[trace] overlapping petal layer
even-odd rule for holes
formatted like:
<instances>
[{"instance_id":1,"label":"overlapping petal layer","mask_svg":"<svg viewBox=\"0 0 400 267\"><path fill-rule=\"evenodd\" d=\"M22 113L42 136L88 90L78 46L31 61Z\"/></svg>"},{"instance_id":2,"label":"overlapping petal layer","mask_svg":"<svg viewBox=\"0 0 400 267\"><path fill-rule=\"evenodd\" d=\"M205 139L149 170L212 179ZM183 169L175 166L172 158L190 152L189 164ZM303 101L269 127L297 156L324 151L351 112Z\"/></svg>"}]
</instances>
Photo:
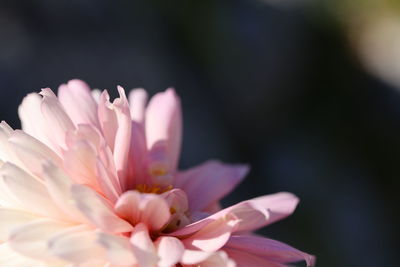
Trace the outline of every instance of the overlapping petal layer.
<instances>
[{"instance_id":1,"label":"overlapping petal layer","mask_svg":"<svg viewBox=\"0 0 400 267\"><path fill-rule=\"evenodd\" d=\"M244 177L248 171L247 165L231 165L216 161L209 161L189 170L177 171L182 135L182 119L180 101L173 88L157 94L147 104L147 93L142 89L134 89L127 98L123 89L118 87L119 97L111 101L107 91L92 93L88 85L79 80L73 80L60 86L57 96L48 88L42 90L40 94L32 93L25 98L18 110L22 123L23 130L14 130L4 122L0 124L0 265L8 267L15 266L113 266L149 267L198 266L206 267L217 266L286 266L292 262L304 260L311 267L314 263L313 257L280 242L247 234L252 231L292 214L299 200L291 193L280 193L248 200L224 209L219 209L218 204Z\"/></svg>"}]
</instances>

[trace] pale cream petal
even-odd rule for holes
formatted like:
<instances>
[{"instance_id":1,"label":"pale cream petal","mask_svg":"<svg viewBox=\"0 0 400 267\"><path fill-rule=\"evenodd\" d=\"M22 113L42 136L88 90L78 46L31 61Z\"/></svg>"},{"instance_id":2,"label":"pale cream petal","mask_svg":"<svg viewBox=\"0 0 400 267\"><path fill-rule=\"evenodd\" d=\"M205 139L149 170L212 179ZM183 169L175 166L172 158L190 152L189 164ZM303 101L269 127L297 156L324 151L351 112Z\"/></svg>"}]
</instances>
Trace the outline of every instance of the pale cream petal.
<instances>
[{"instance_id":1,"label":"pale cream petal","mask_svg":"<svg viewBox=\"0 0 400 267\"><path fill-rule=\"evenodd\" d=\"M60 218L64 219L65 216L60 210L53 202L46 188L43 184L15 165L9 163L5 163L0 170L0 175L3 182L8 188L14 197L20 201L23 205L24 209L46 216L54 218Z\"/></svg>"},{"instance_id":2,"label":"pale cream petal","mask_svg":"<svg viewBox=\"0 0 400 267\"><path fill-rule=\"evenodd\" d=\"M24 211L6 208L0 208L0 243L1 241L5 241L8 239L12 229L16 227L20 226L34 220L38 218L38 216Z\"/></svg>"},{"instance_id":3,"label":"pale cream petal","mask_svg":"<svg viewBox=\"0 0 400 267\"><path fill-rule=\"evenodd\" d=\"M130 232L133 227L126 221L118 217L114 212L110 204L105 199L92 189L84 185L74 184L71 189L71 194L76 206L88 220L92 222L95 226L99 228L105 232L114 233L119 233Z\"/></svg>"},{"instance_id":4,"label":"pale cream petal","mask_svg":"<svg viewBox=\"0 0 400 267\"><path fill-rule=\"evenodd\" d=\"M138 263L133 253L133 249L131 244L129 238L120 236L111 235L104 233L97 233L99 244L105 248L107 260L112 264L119 266L131 266Z\"/></svg>"},{"instance_id":5,"label":"pale cream petal","mask_svg":"<svg viewBox=\"0 0 400 267\"><path fill-rule=\"evenodd\" d=\"M23 225L19 227L14 228L9 237L8 243L12 249L26 256L31 257L36 259L51 260L54 258L51 254L48 248L48 240L53 236L63 231L72 226L72 225L63 222L45 219L39 219Z\"/></svg>"}]
</instances>

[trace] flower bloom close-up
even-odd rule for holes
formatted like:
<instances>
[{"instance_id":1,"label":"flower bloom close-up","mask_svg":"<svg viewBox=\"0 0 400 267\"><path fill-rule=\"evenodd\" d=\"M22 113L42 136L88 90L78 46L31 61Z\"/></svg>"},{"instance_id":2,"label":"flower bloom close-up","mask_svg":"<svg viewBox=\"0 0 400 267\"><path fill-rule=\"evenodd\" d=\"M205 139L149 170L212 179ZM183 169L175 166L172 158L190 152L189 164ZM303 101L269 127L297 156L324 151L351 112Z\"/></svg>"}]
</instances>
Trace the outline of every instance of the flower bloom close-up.
<instances>
[{"instance_id":1,"label":"flower bloom close-up","mask_svg":"<svg viewBox=\"0 0 400 267\"><path fill-rule=\"evenodd\" d=\"M294 262L305 261L308 266L314 266L314 257L283 243L256 235L253 231L282 219L294 211L299 200L292 194L284 192L250 199L223 209L218 203L247 175L249 168L245 165L224 163L212 160L190 169L181 171L177 169L181 147L182 121L180 100L172 88L153 96L148 102L147 92L142 89L134 89L126 96L124 89L118 87L119 97L111 102L107 91L91 90L88 85L79 80L72 80L59 87L57 96L48 87L39 93L32 93L25 97L18 110L23 130L15 130L2 121L0 128L0 266L11 267L27 266L140 267L182 267L186 266L219 267L285 267Z\"/></svg>"}]
</instances>

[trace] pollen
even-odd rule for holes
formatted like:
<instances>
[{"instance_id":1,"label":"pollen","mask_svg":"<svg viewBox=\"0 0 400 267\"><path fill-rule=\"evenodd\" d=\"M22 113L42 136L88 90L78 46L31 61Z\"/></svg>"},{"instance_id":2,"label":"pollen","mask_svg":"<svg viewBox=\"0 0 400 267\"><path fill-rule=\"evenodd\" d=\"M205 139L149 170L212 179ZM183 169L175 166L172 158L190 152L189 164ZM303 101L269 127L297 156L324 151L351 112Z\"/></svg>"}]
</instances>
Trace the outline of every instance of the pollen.
<instances>
[{"instance_id":1,"label":"pollen","mask_svg":"<svg viewBox=\"0 0 400 267\"><path fill-rule=\"evenodd\" d=\"M160 194L164 193L173 189L173 186L171 185L166 186L150 185L152 186L145 184L138 184L135 189L140 192L143 193L147 193Z\"/></svg>"}]
</instances>

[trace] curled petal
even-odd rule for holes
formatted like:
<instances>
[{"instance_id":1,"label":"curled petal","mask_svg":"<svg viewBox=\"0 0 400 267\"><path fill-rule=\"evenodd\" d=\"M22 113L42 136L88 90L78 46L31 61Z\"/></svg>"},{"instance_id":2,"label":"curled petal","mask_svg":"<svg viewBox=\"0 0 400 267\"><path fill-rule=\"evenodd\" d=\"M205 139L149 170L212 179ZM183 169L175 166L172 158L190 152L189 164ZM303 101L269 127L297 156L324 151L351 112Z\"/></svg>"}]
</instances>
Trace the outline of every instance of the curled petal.
<instances>
[{"instance_id":1,"label":"curled petal","mask_svg":"<svg viewBox=\"0 0 400 267\"><path fill-rule=\"evenodd\" d=\"M161 197L157 195L153 194L142 194L136 191L128 191L121 195L116 204L115 207L117 214L131 222L133 224L141 223L145 223L151 231L160 229L168 222L170 218L170 214L169 207L165 200Z\"/></svg>"}]
</instances>

